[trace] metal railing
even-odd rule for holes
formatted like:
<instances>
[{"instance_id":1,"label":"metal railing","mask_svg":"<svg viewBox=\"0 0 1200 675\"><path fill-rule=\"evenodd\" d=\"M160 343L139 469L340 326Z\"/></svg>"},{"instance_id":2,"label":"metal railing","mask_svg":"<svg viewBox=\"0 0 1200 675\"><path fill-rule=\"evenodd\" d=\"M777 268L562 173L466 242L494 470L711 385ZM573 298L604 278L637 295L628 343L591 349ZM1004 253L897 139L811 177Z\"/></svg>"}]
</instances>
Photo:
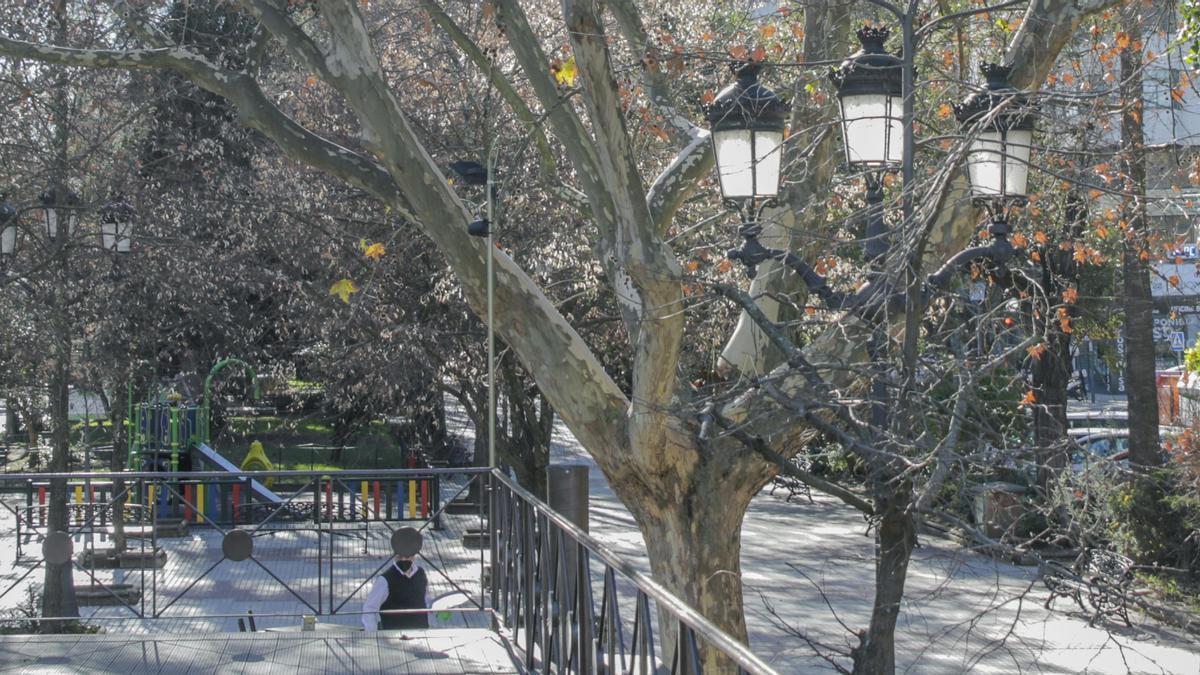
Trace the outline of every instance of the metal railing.
<instances>
[{"instance_id":1,"label":"metal railing","mask_svg":"<svg viewBox=\"0 0 1200 675\"><path fill-rule=\"evenodd\" d=\"M178 621L211 617L210 629L233 629L228 610L210 611L224 602L272 608L255 614L343 616L353 617L370 581L390 560L390 533L403 524L419 528L430 542L421 559L436 590L472 597L474 608L483 612L486 602L480 583L487 552L463 547L459 538L468 528L481 529L485 511L481 504L473 513L446 516L446 504L476 481L486 481L487 469L423 469L322 472L296 471L252 472L141 472L9 475L7 481L10 496L1 503L13 536L11 571L0 573L0 606L13 607L12 593L39 580L32 575L46 563L42 544L48 539L50 479L66 478L66 533L72 542L76 588L87 595L89 603L108 605L85 620ZM115 538L117 520L123 524L128 546L118 562L106 556L105 543ZM196 534L185 539L170 538L163 530ZM162 565L163 554L178 557L169 569ZM227 598L208 588L231 588ZM231 547L231 536L251 545ZM274 490L262 489L269 479L275 481ZM42 620L66 620L62 617L38 617Z\"/></svg>"},{"instance_id":2,"label":"metal railing","mask_svg":"<svg viewBox=\"0 0 1200 675\"><path fill-rule=\"evenodd\" d=\"M513 635L529 669L565 673L658 673L664 671L689 675L703 672L701 646L719 651L743 673L770 675L776 672L741 643L728 635L675 595L498 471L492 478L497 537L491 587L492 606ZM621 596L631 596L622 607ZM673 640L674 649L664 646Z\"/></svg>"},{"instance_id":3,"label":"metal railing","mask_svg":"<svg viewBox=\"0 0 1200 675\"><path fill-rule=\"evenodd\" d=\"M390 534L400 523L418 526L427 533L421 562L440 589L472 600L449 611L502 624L529 671L569 673L702 673L702 652L716 649L741 672L770 675L776 672L743 645L657 583L500 472L467 468L321 472L296 471L244 472L33 474L8 477L25 481L16 498L4 500L17 542L11 574L0 574L0 604L13 606L6 597L45 563L41 543L49 533L46 522L50 478L68 479L69 534L87 553L76 566L90 588L113 599L111 606L81 619L119 627L122 620L144 625L170 621L202 630L231 630L249 615L236 613L237 602L253 610L249 625L296 624L295 619L305 613L353 626L360 614L350 601L364 598L366 584L388 563ZM111 537L117 505L123 501L122 520L131 531L129 551L151 563L146 569L127 569L111 580L96 565L95 544ZM265 600L241 590L217 611L201 611L214 597L194 598L195 588L243 583L248 570L260 570ZM447 505L478 480L483 497L470 513L447 514ZM167 516L201 534L182 543L158 536L158 528ZM251 481L262 483L274 477L279 502L264 502ZM163 548L178 558L169 574L153 562ZM231 535L254 541L248 551L227 545ZM239 565L218 580L216 570L226 564ZM67 617L36 617L43 621L81 620ZM0 623L18 622L29 617L9 617Z\"/></svg>"}]
</instances>

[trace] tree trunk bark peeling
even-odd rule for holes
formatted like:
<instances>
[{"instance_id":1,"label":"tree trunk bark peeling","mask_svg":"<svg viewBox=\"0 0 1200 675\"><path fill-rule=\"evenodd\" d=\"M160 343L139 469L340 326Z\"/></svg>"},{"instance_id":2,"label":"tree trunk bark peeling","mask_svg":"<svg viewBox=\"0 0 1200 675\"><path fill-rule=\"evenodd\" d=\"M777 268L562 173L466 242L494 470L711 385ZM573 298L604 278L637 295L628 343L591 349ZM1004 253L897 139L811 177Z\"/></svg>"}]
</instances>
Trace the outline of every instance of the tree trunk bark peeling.
<instances>
[{"instance_id":1,"label":"tree trunk bark peeling","mask_svg":"<svg viewBox=\"0 0 1200 675\"><path fill-rule=\"evenodd\" d=\"M748 640L744 614L742 577L740 562L742 520L750 501L772 475L773 467L764 461L748 457L746 451L731 442L728 447L695 449L706 460L696 466L687 480L665 478L656 482L658 489L642 490L637 498L622 495L637 517L655 579L731 636L744 643ZM703 673L734 673L736 669L730 660L717 650L699 644ZM662 653L669 663L677 643L676 622L660 611L659 616Z\"/></svg>"}]
</instances>

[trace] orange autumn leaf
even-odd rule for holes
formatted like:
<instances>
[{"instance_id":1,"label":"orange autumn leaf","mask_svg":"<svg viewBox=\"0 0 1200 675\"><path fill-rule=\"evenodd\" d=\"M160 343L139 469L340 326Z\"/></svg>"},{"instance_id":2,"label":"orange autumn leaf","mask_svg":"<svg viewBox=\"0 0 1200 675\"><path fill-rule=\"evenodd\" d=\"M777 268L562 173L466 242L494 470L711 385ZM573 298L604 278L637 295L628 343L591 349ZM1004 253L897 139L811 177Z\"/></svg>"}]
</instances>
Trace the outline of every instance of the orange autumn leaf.
<instances>
[{"instance_id":1,"label":"orange autumn leaf","mask_svg":"<svg viewBox=\"0 0 1200 675\"><path fill-rule=\"evenodd\" d=\"M1078 298L1078 290L1074 287L1069 287L1063 291L1062 295L1063 301L1069 304L1073 304L1077 302Z\"/></svg>"},{"instance_id":2,"label":"orange autumn leaf","mask_svg":"<svg viewBox=\"0 0 1200 675\"><path fill-rule=\"evenodd\" d=\"M803 26L799 23L793 23L791 29L793 35L796 39L800 40L804 39L805 33Z\"/></svg>"},{"instance_id":3,"label":"orange autumn leaf","mask_svg":"<svg viewBox=\"0 0 1200 675\"><path fill-rule=\"evenodd\" d=\"M1036 395L1032 390L1028 390L1024 395L1020 401L1019 405L1022 407L1028 406L1034 404L1036 401Z\"/></svg>"},{"instance_id":4,"label":"orange autumn leaf","mask_svg":"<svg viewBox=\"0 0 1200 675\"><path fill-rule=\"evenodd\" d=\"M731 261L727 259L723 259L717 266L717 271L722 274L727 273L732 269L733 265Z\"/></svg>"},{"instance_id":5,"label":"orange autumn leaf","mask_svg":"<svg viewBox=\"0 0 1200 675\"><path fill-rule=\"evenodd\" d=\"M1028 244L1028 240L1024 234L1017 233L1012 236L1012 244L1017 248L1025 248Z\"/></svg>"},{"instance_id":6,"label":"orange autumn leaf","mask_svg":"<svg viewBox=\"0 0 1200 675\"><path fill-rule=\"evenodd\" d=\"M1070 334L1074 331L1071 325L1071 320L1068 318L1060 320L1060 328L1063 333Z\"/></svg>"},{"instance_id":7,"label":"orange autumn leaf","mask_svg":"<svg viewBox=\"0 0 1200 675\"><path fill-rule=\"evenodd\" d=\"M761 62L765 60L766 56L766 51L764 47L760 46L754 50L752 56L752 60L756 62Z\"/></svg>"},{"instance_id":8,"label":"orange autumn leaf","mask_svg":"<svg viewBox=\"0 0 1200 675\"><path fill-rule=\"evenodd\" d=\"M1073 260L1078 263L1082 263L1086 262L1087 258L1086 250L1080 246L1075 249L1073 256Z\"/></svg>"},{"instance_id":9,"label":"orange autumn leaf","mask_svg":"<svg viewBox=\"0 0 1200 675\"><path fill-rule=\"evenodd\" d=\"M1116 34L1116 44L1118 48L1123 50L1128 48L1131 43L1130 35L1126 32L1121 31Z\"/></svg>"},{"instance_id":10,"label":"orange autumn leaf","mask_svg":"<svg viewBox=\"0 0 1200 675\"><path fill-rule=\"evenodd\" d=\"M1168 283L1173 287L1177 287L1180 282L1180 277L1177 275L1171 275L1168 279Z\"/></svg>"},{"instance_id":11,"label":"orange autumn leaf","mask_svg":"<svg viewBox=\"0 0 1200 675\"><path fill-rule=\"evenodd\" d=\"M377 260L383 257L386 252L385 246L381 243L376 242L370 245L363 252L365 257L373 260Z\"/></svg>"},{"instance_id":12,"label":"orange autumn leaf","mask_svg":"<svg viewBox=\"0 0 1200 675\"><path fill-rule=\"evenodd\" d=\"M747 50L744 46L735 46L729 49L729 55L733 58L738 60L742 60L746 58L747 54Z\"/></svg>"},{"instance_id":13,"label":"orange autumn leaf","mask_svg":"<svg viewBox=\"0 0 1200 675\"><path fill-rule=\"evenodd\" d=\"M938 119L949 119L953 114L952 106L948 103L943 103L939 108L937 112Z\"/></svg>"},{"instance_id":14,"label":"orange autumn leaf","mask_svg":"<svg viewBox=\"0 0 1200 675\"><path fill-rule=\"evenodd\" d=\"M699 267L699 262L693 259L688 261L685 266L688 272L692 272L696 271Z\"/></svg>"},{"instance_id":15,"label":"orange autumn leaf","mask_svg":"<svg viewBox=\"0 0 1200 675\"><path fill-rule=\"evenodd\" d=\"M702 103L707 104L712 103L713 100L715 100L715 93L711 90L706 90L702 96Z\"/></svg>"},{"instance_id":16,"label":"orange autumn leaf","mask_svg":"<svg viewBox=\"0 0 1200 675\"><path fill-rule=\"evenodd\" d=\"M776 25L772 24L767 24L762 27L759 32L761 36L765 39L769 39L775 35L777 31Z\"/></svg>"},{"instance_id":17,"label":"orange autumn leaf","mask_svg":"<svg viewBox=\"0 0 1200 675\"><path fill-rule=\"evenodd\" d=\"M1048 237L1044 231L1038 231L1034 233L1034 238L1037 243L1041 245L1046 245L1048 242Z\"/></svg>"},{"instance_id":18,"label":"orange autumn leaf","mask_svg":"<svg viewBox=\"0 0 1200 675\"><path fill-rule=\"evenodd\" d=\"M1036 251L1032 251L1030 254L1031 259L1036 262L1041 262L1041 258L1040 253Z\"/></svg>"},{"instance_id":19,"label":"orange autumn leaf","mask_svg":"<svg viewBox=\"0 0 1200 675\"><path fill-rule=\"evenodd\" d=\"M1040 343L1032 346L1026 349L1027 352L1033 359L1038 360L1047 350L1047 349L1044 343Z\"/></svg>"}]
</instances>

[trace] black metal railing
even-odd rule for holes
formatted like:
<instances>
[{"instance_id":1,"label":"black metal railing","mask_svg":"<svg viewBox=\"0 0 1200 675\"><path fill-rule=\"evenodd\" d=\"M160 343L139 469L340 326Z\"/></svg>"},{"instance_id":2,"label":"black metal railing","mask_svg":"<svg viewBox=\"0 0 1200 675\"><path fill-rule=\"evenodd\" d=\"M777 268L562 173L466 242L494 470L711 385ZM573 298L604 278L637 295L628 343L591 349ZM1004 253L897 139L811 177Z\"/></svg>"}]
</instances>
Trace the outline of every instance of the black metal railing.
<instances>
[{"instance_id":1,"label":"black metal railing","mask_svg":"<svg viewBox=\"0 0 1200 675\"><path fill-rule=\"evenodd\" d=\"M530 670L582 674L670 672L689 675L703 672L702 647L719 651L742 673L769 674L776 672L744 646L652 579L498 471L491 476L495 514L491 593L493 609L511 632Z\"/></svg>"},{"instance_id":2,"label":"black metal railing","mask_svg":"<svg viewBox=\"0 0 1200 675\"><path fill-rule=\"evenodd\" d=\"M460 596L469 601L457 607L433 608L462 616L465 627L502 623L529 671L569 673L702 673L702 655L716 649L741 672L767 675L775 672L747 648L653 580L497 470L460 468L347 471L31 474L9 476L10 498L0 503L17 544L12 569L0 573L0 606L13 607L12 591L34 585L33 573L45 563L50 478L67 478L68 534L76 544L76 584L109 601L81 619L121 630L123 620L170 630L235 630L237 626L295 626L300 615L320 616L322 622L355 627L367 583L388 562L390 533L401 524L419 527L428 534L421 558L437 594ZM145 567L115 571L99 566L101 544L113 537L118 511L129 541L127 553ZM467 513L447 511L453 499L471 492L482 497ZM170 540L159 533L163 526L184 527L199 535ZM164 551L178 559L168 568L157 563ZM229 544L250 535L250 550ZM224 585L232 590L229 598L214 594ZM64 617L36 617L42 621L81 620ZM260 580L257 586L245 582L253 573ZM22 620L9 615L0 624ZM223 565L239 566L218 574Z\"/></svg>"},{"instance_id":3,"label":"black metal railing","mask_svg":"<svg viewBox=\"0 0 1200 675\"><path fill-rule=\"evenodd\" d=\"M487 552L460 543L467 529L481 530L485 512L483 504L468 513L446 516L448 502L488 476L486 469L423 469L388 470L236 472L141 472L8 475L9 498L0 503L7 514L3 524L15 539L13 567L0 575L0 607L15 606L11 593L36 586L35 572L44 565L52 478L66 478L66 532L73 544L75 586L87 604L106 605L103 610L89 610L88 621L157 620L164 626L181 619L214 618L211 628L233 629L226 601L266 615L355 616L370 580L390 559L390 534L401 524L425 530L428 545L422 555L434 592L471 598L475 611L487 611L480 581ZM119 562L104 555L120 521L128 542ZM253 542L244 556L225 546L232 532ZM165 532L198 534L184 539L169 538ZM179 556L175 564L164 568L164 555ZM220 595L220 588L229 588L228 598ZM38 617L44 620L62 620L66 617ZM220 572L225 565L242 566Z\"/></svg>"}]
</instances>

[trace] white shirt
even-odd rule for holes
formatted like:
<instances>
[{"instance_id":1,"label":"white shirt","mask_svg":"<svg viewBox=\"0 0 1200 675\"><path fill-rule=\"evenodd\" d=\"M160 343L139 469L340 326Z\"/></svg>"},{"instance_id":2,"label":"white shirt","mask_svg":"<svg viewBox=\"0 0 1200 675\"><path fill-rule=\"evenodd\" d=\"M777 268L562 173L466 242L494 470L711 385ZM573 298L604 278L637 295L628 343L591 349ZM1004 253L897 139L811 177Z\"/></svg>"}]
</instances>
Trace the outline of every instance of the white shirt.
<instances>
[{"instance_id":1,"label":"white shirt","mask_svg":"<svg viewBox=\"0 0 1200 675\"><path fill-rule=\"evenodd\" d=\"M389 587L382 573L375 577L372 587L363 603L361 618L364 632L373 632L377 631L380 618L379 611L389 595ZM394 558L390 564L399 572L407 578L412 578L420 568L414 560L407 571L400 568ZM427 587L424 603L427 609L430 605L430 601Z\"/></svg>"}]
</instances>

